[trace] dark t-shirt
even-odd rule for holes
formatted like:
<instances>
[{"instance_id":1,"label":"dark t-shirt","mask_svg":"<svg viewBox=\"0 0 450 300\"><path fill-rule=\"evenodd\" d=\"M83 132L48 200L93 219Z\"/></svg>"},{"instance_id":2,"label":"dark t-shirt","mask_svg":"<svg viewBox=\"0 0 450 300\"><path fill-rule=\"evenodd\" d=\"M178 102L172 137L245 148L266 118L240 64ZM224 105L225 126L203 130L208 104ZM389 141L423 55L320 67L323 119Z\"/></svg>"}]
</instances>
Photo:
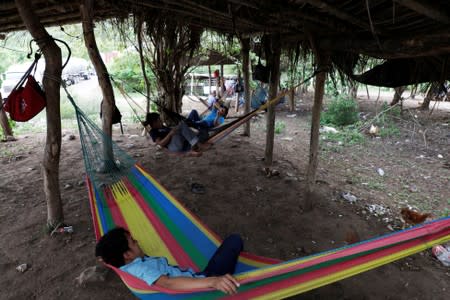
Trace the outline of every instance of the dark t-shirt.
<instances>
[{"instance_id":1,"label":"dark t-shirt","mask_svg":"<svg viewBox=\"0 0 450 300\"><path fill-rule=\"evenodd\" d=\"M171 128L165 127L161 128L152 128L149 133L154 143L158 139L164 139L168 134L171 130Z\"/></svg>"}]
</instances>

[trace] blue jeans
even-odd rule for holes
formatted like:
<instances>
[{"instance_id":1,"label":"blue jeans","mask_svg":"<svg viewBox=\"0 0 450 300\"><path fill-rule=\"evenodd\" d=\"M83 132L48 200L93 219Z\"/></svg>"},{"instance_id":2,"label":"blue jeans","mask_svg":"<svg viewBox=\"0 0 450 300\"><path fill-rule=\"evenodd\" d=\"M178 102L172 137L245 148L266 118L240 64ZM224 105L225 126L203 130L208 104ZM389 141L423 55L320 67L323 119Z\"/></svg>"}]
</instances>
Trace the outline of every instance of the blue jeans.
<instances>
[{"instance_id":1,"label":"blue jeans","mask_svg":"<svg viewBox=\"0 0 450 300\"><path fill-rule=\"evenodd\" d=\"M192 121L192 126L197 129L206 129L211 127L208 123L208 122L204 120L199 116L198 112L194 109L189 114L187 118L188 119L191 121Z\"/></svg>"},{"instance_id":2,"label":"blue jeans","mask_svg":"<svg viewBox=\"0 0 450 300\"><path fill-rule=\"evenodd\" d=\"M174 152L180 152L189 151L191 148L193 146L199 142L199 138L196 133L183 122L180 122L178 126L178 130L176 134L172 136L171 140L167 146L168 150Z\"/></svg>"},{"instance_id":3,"label":"blue jeans","mask_svg":"<svg viewBox=\"0 0 450 300\"><path fill-rule=\"evenodd\" d=\"M207 266L201 274L207 276L221 276L227 274L234 274L238 258L240 253L243 249L243 242L239 234L232 234L225 239L221 245L216 251L212 257L209 261Z\"/></svg>"}]
</instances>

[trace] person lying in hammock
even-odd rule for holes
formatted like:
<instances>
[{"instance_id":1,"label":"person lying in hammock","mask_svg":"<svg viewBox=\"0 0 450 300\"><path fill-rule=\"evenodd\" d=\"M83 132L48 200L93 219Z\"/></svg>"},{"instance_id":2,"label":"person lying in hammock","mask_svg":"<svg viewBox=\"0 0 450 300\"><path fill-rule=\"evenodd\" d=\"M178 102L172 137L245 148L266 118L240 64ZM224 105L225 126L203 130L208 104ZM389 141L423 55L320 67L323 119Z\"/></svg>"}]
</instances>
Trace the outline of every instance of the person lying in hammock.
<instances>
[{"instance_id":1,"label":"person lying in hammock","mask_svg":"<svg viewBox=\"0 0 450 300\"><path fill-rule=\"evenodd\" d=\"M95 255L103 262L109 264L135 276L143 280L148 284L174 290L188 290L204 288L213 288L228 294L235 294L239 285L238 281L230 274L234 273L239 254L243 249L243 242L240 236L236 234L231 235L225 239L209 261L205 269L201 272L195 272L190 268L182 268L168 264L167 258L161 257L153 257L145 255L137 242L125 228L118 227L111 230L100 238L96 246Z\"/></svg>"},{"instance_id":2,"label":"person lying in hammock","mask_svg":"<svg viewBox=\"0 0 450 300\"><path fill-rule=\"evenodd\" d=\"M183 153L193 156L201 156L201 151L206 149L208 145L201 144L197 133L187 126L185 122L181 122L175 127L171 128L164 126L158 113L148 113L145 121L144 126L150 125L151 129L149 133L153 141L158 145L162 147L166 147L169 151Z\"/></svg>"},{"instance_id":3,"label":"person lying in hammock","mask_svg":"<svg viewBox=\"0 0 450 300\"><path fill-rule=\"evenodd\" d=\"M206 116L202 117L198 114L197 110L193 109L188 115L187 119L191 121L189 125L197 129L207 129L211 128L216 127L223 123L228 113L228 107L224 106L219 106L219 108L214 107Z\"/></svg>"}]
</instances>

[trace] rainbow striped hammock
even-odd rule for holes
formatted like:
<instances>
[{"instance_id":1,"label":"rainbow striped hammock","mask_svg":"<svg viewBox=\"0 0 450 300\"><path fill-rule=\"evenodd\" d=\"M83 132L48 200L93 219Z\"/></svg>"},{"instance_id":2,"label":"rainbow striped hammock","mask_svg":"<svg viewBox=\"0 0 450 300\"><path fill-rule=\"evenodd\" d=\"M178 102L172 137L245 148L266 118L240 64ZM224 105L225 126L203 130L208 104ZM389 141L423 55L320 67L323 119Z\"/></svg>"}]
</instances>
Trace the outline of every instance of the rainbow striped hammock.
<instances>
[{"instance_id":1,"label":"rainbow striped hammock","mask_svg":"<svg viewBox=\"0 0 450 300\"><path fill-rule=\"evenodd\" d=\"M152 176L145 172L140 166L134 165L129 174L116 183L97 189L88 178L89 195L96 237L98 239L106 232L116 226L122 226L128 228L139 242L145 252L155 256L166 256L172 264L191 267L195 270L201 270L220 243L220 239L204 224L178 201ZM302 258L281 262L245 253L241 255L235 276L241 284L239 291L232 299L278 299L307 291L360 273L424 250L437 244L450 240L450 217L353 245ZM111 266L136 296L142 299L207 299L228 298L219 291L207 290L175 291L148 285L141 280Z\"/></svg>"},{"instance_id":2,"label":"rainbow striped hammock","mask_svg":"<svg viewBox=\"0 0 450 300\"><path fill-rule=\"evenodd\" d=\"M69 94L69 99L75 107L87 176L87 183L96 239L112 228L119 226L127 228L138 241L145 252L153 256L166 256L170 263L199 270L203 269L221 241L212 231L168 192L154 177L149 174L105 135L75 104ZM245 253L240 256L235 276L241 284L237 295L232 295L233 299L278 299L301 293L360 273L405 257L450 240L450 218L445 218L406 230L383 236L350 246L332 250L314 255L282 262ZM218 291L206 289L202 290L176 291L148 285L142 280L111 266L135 295L143 299L211 299L232 297ZM105 143L113 148L114 159L104 160Z\"/></svg>"}]
</instances>

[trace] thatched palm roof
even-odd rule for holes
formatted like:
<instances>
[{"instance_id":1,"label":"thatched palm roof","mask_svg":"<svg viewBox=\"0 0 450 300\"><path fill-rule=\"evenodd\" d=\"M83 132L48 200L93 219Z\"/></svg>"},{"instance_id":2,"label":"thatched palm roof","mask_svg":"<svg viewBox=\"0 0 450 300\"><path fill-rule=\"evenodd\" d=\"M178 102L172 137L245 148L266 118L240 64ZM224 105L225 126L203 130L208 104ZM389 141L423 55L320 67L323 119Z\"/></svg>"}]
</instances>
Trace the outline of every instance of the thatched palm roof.
<instances>
[{"instance_id":1,"label":"thatched palm roof","mask_svg":"<svg viewBox=\"0 0 450 300\"><path fill-rule=\"evenodd\" d=\"M355 52L383 58L441 55L450 53L450 0L368 0L364 1L304 0L261 1L256 0L111 0L95 0L95 11L94 15L97 20L115 17L123 18L132 13L154 14L167 12L168 17L181 19L187 23L231 34L239 33L248 35L278 33L282 34L282 42L309 42L311 35L316 40L319 48ZM61 25L80 22L79 2L75 0L32 0L33 6L44 25ZM0 33L25 29L13 0L3 0L0 5Z\"/></svg>"},{"instance_id":2,"label":"thatched palm roof","mask_svg":"<svg viewBox=\"0 0 450 300\"><path fill-rule=\"evenodd\" d=\"M217 31L224 34L237 35L243 37L276 34L280 35L281 47L292 48L300 45L305 49L311 49L312 45L319 51L327 51L340 61L332 61L347 74L351 76L352 69L361 54L368 56L386 59L412 58L412 66L419 65L414 61L419 57L431 63L429 70L437 70L438 74L427 74L424 81L450 79L450 1L444 0L292 0L267 1L249 0L99 0L95 2L93 15L96 20L115 18L123 19L133 15L144 15L148 19L153 17L164 18L174 18L191 26ZM75 0L32 0L35 11L46 26L81 22L80 11L80 2ZM0 33L25 29L13 0L3 0L0 5ZM389 83L379 82L379 86ZM406 64L402 60L398 65ZM411 83L423 81L412 80ZM398 83L390 81L390 85Z\"/></svg>"}]
</instances>

